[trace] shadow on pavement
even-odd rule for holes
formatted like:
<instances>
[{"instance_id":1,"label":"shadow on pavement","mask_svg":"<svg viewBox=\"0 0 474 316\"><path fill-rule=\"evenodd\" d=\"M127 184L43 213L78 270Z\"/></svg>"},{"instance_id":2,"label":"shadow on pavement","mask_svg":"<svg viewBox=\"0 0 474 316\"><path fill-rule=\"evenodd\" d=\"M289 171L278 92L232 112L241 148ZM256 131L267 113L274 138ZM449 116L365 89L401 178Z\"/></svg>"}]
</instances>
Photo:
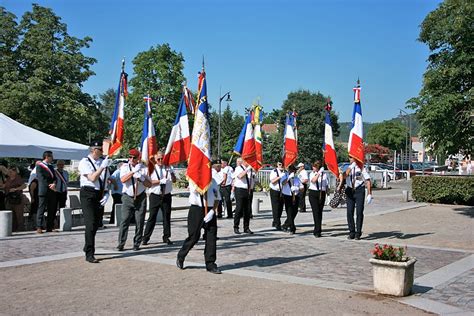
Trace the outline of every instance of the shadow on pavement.
<instances>
[{"instance_id":1,"label":"shadow on pavement","mask_svg":"<svg viewBox=\"0 0 474 316\"><path fill-rule=\"evenodd\" d=\"M283 264L300 260L304 260L310 258L327 254L325 253L317 253L315 254L302 256L288 257L271 257L246 261L238 263L231 264L220 266L221 271L235 269L255 266L260 267L268 267Z\"/></svg>"},{"instance_id":2,"label":"shadow on pavement","mask_svg":"<svg viewBox=\"0 0 474 316\"><path fill-rule=\"evenodd\" d=\"M454 208L455 211L461 214L469 217L474 218L474 207L461 207L459 208Z\"/></svg>"},{"instance_id":3,"label":"shadow on pavement","mask_svg":"<svg viewBox=\"0 0 474 316\"><path fill-rule=\"evenodd\" d=\"M431 232L424 233L410 234L405 234L399 231L390 231L386 232L380 232L368 234L368 235L364 237L364 239L369 240L381 239L386 238L407 239L414 238L420 236L434 234Z\"/></svg>"},{"instance_id":4,"label":"shadow on pavement","mask_svg":"<svg viewBox=\"0 0 474 316\"><path fill-rule=\"evenodd\" d=\"M412 294L422 294L427 292L433 289L433 287L423 286L415 284L414 283L412 290Z\"/></svg>"}]
</instances>

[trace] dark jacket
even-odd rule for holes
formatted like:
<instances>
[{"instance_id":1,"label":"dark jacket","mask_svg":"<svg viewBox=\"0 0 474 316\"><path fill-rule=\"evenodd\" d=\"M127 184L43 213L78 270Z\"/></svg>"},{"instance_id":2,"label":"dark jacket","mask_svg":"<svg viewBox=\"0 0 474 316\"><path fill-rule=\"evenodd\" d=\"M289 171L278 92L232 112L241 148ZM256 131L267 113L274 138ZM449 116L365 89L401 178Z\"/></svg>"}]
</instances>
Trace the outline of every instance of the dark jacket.
<instances>
[{"instance_id":1,"label":"dark jacket","mask_svg":"<svg viewBox=\"0 0 474 316\"><path fill-rule=\"evenodd\" d=\"M47 194L49 187L49 185L56 182L56 177L53 166L52 165L48 165L48 167L51 172L51 173L46 170L43 166L37 165L36 167L36 171L38 182L38 194L39 196L43 196Z\"/></svg>"}]
</instances>

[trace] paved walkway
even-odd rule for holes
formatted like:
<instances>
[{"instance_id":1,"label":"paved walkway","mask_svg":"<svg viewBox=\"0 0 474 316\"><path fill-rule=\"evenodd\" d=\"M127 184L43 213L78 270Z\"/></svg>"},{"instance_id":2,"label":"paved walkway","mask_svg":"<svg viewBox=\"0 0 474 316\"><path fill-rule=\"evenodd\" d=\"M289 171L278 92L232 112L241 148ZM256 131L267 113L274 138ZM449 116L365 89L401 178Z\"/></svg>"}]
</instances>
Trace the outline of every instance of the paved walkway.
<instances>
[{"instance_id":1,"label":"paved walkway","mask_svg":"<svg viewBox=\"0 0 474 316\"><path fill-rule=\"evenodd\" d=\"M129 251L119 253L114 251L118 233L117 227L97 232L98 258L102 260L98 265L85 264L81 251L84 237L80 228L73 232L51 233L39 236L32 233L24 233L0 240L0 277L7 282L0 283L0 301L6 314L25 314L17 307L21 305L26 314L33 314L35 309L26 305L45 300L65 312L86 312L76 303L65 305L48 298L48 294L65 291L72 302L74 298L90 300L90 313L120 313L136 311L132 307L138 304L144 313L153 313L153 303L158 304L161 312L184 314L250 314L313 314L318 313L341 314L422 314L422 310L443 314L474 314L474 208L470 207L420 204L413 202L401 202L401 187L390 190L374 192L374 202L366 207L363 237L360 241L348 240L344 209L325 209L323 221L323 238L313 238L312 212L298 213L296 235L290 235L272 230L269 198L263 195L255 195L263 200L260 213L255 215L250 225L255 235L233 235L232 220L219 220L218 264L223 271L222 277L205 273L203 262L203 243L199 243L186 259L186 271L181 271L174 267L176 254L186 235L186 211L174 211L172 217L172 247L161 243L161 226L157 226L150 245L137 252ZM415 268L415 294L407 298L398 299L374 295L372 291L372 274L369 262L371 248L376 242L408 246L408 254L418 258ZM121 286L126 291L125 300L118 304ZM174 204L187 203L185 198L174 198ZM88 288L90 279L100 282ZM130 294L136 290L141 291L144 295ZM128 249L133 245L129 234ZM183 297L187 297L188 303L182 304ZM42 309L50 313L57 313L51 310Z\"/></svg>"}]
</instances>

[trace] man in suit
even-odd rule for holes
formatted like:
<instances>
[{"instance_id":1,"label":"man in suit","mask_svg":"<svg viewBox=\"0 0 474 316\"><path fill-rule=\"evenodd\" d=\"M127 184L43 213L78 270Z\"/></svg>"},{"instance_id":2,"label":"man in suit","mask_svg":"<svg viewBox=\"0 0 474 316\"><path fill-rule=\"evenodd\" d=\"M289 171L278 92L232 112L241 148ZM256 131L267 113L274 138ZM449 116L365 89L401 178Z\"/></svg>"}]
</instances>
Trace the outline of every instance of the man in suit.
<instances>
[{"instance_id":1,"label":"man in suit","mask_svg":"<svg viewBox=\"0 0 474 316\"><path fill-rule=\"evenodd\" d=\"M36 225L38 234L42 233L45 226L44 213L47 212L46 231L48 232L52 232L54 228L54 221L57 209L56 190L56 184L57 180L54 168L52 164L53 158L53 154L50 150L43 153L43 160L37 163L36 172L38 183L38 202L37 221Z\"/></svg>"},{"instance_id":2,"label":"man in suit","mask_svg":"<svg viewBox=\"0 0 474 316\"><path fill-rule=\"evenodd\" d=\"M56 194L58 206L58 209L63 208L66 206L67 196L67 189L69 181L69 174L65 169L64 171L65 161L63 160L58 160L56 164L56 171L55 169L57 179L56 186Z\"/></svg>"}]
</instances>

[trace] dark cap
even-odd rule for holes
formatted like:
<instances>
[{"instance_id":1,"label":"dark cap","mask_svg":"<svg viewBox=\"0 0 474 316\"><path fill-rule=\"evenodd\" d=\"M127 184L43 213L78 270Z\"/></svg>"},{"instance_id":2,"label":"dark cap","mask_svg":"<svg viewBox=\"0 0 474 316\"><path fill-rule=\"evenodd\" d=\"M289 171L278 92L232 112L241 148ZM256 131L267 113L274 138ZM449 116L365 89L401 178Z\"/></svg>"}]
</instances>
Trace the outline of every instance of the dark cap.
<instances>
[{"instance_id":1,"label":"dark cap","mask_svg":"<svg viewBox=\"0 0 474 316\"><path fill-rule=\"evenodd\" d=\"M94 141L90 143L90 147L97 147L102 148L103 142L98 140L94 140Z\"/></svg>"},{"instance_id":2,"label":"dark cap","mask_svg":"<svg viewBox=\"0 0 474 316\"><path fill-rule=\"evenodd\" d=\"M218 159L216 159L212 161L212 165L219 164L221 164L221 161Z\"/></svg>"},{"instance_id":3,"label":"dark cap","mask_svg":"<svg viewBox=\"0 0 474 316\"><path fill-rule=\"evenodd\" d=\"M129 155L135 157L135 158L139 158L141 154L139 153L141 152L136 149L133 148L129 150Z\"/></svg>"}]
</instances>

